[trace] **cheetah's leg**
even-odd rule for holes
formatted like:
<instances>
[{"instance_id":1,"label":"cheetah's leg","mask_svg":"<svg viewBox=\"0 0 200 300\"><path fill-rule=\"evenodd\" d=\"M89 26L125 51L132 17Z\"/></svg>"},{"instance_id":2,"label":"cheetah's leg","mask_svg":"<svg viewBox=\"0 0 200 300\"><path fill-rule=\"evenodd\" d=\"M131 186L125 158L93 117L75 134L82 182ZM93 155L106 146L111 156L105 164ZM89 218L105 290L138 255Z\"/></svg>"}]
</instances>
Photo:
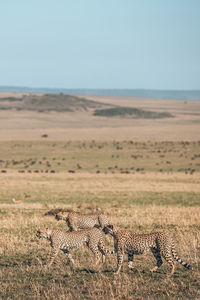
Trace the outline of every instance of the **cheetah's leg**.
<instances>
[{"instance_id":1,"label":"cheetah's leg","mask_svg":"<svg viewBox=\"0 0 200 300\"><path fill-rule=\"evenodd\" d=\"M74 264L74 259L73 259L71 254L67 252L65 252L66 255L72 264L73 266Z\"/></svg>"},{"instance_id":2,"label":"cheetah's leg","mask_svg":"<svg viewBox=\"0 0 200 300\"><path fill-rule=\"evenodd\" d=\"M100 260L101 259L99 255L98 246L91 243L89 243L88 246L91 251L92 251L95 256L95 266L97 266L99 264Z\"/></svg>"},{"instance_id":3,"label":"cheetah's leg","mask_svg":"<svg viewBox=\"0 0 200 300\"><path fill-rule=\"evenodd\" d=\"M172 254L166 254L164 257L167 262L168 262L171 267L171 273L169 274L173 275L175 270L175 264L171 255Z\"/></svg>"},{"instance_id":4,"label":"cheetah's leg","mask_svg":"<svg viewBox=\"0 0 200 300\"><path fill-rule=\"evenodd\" d=\"M157 264L157 266L156 266L149 271L153 272L155 271L163 264L160 252L158 249L153 248L152 250L151 248L152 253L154 256L156 260Z\"/></svg>"},{"instance_id":5,"label":"cheetah's leg","mask_svg":"<svg viewBox=\"0 0 200 300\"><path fill-rule=\"evenodd\" d=\"M116 254L118 251L118 241L116 240L114 240L114 250Z\"/></svg>"},{"instance_id":6,"label":"cheetah's leg","mask_svg":"<svg viewBox=\"0 0 200 300\"><path fill-rule=\"evenodd\" d=\"M99 241L98 248L102 255L102 262L104 265L105 261L105 250L106 252L105 247L103 240L101 238Z\"/></svg>"},{"instance_id":7,"label":"cheetah's leg","mask_svg":"<svg viewBox=\"0 0 200 300\"><path fill-rule=\"evenodd\" d=\"M130 269L134 269L133 264L133 258L134 256L132 252L131 252L129 253L128 254L128 268Z\"/></svg>"},{"instance_id":8,"label":"cheetah's leg","mask_svg":"<svg viewBox=\"0 0 200 300\"><path fill-rule=\"evenodd\" d=\"M106 259L104 251L102 251L102 250L99 246L99 250L102 254L102 263L104 264Z\"/></svg>"},{"instance_id":9,"label":"cheetah's leg","mask_svg":"<svg viewBox=\"0 0 200 300\"><path fill-rule=\"evenodd\" d=\"M173 275L175 271L175 263L172 264L171 273L169 274Z\"/></svg>"},{"instance_id":10,"label":"cheetah's leg","mask_svg":"<svg viewBox=\"0 0 200 300\"><path fill-rule=\"evenodd\" d=\"M44 268L49 268L52 264L58 254L59 250L59 248L57 249L58 248L53 248L50 260L49 264Z\"/></svg>"},{"instance_id":11,"label":"cheetah's leg","mask_svg":"<svg viewBox=\"0 0 200 300\"><path fill-rule=\"evenodd\" d=\"M96 248L95 259L95 264L96 266L99 265L101 258L99 255L98 251Z\"/></svg>"},{"instance_id":12,"label":"cheetah's leg","mask_svg":"<svg viewBox=\"0 0 200 300\"><path fill-rule=\"evenodd\" d=\"M118 250L117 257L117 272L116 270L115 274L119 274L120 271L122 266L123 260L123 252Z\"/></svg>"},{"instance_id":13,"label":"cheetah's leg","mask_svg":"<svg viewBox=\"0 0 200 300\"><path fill-rule=\"evenodd\" d=\"M171 267L171 273L169 274L173 275L175 270L175 263L171 253L168 249L165 253L162 253L162 254L164 258L168 263Z\"/></svg>"}]
</instances>

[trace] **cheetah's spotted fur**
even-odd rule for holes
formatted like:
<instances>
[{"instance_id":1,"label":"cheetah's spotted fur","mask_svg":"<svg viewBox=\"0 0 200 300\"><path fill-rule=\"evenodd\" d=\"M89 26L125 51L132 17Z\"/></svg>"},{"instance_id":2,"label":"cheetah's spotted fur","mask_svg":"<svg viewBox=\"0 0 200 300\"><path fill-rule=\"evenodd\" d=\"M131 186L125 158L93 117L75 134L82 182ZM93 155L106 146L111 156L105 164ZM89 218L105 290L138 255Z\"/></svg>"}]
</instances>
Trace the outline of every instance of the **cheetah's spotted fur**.
<instances>
[{"instance_id":1,"label":"cheetah's spotted fur","mask_svg":"<svg viewBox=\"0 0 200 300\"><path fill-rule=\"evenodd\" d=\"M110 251L105 248L104 243L102 238L102 234L100 230L96 228L92 228L79 231L75 232L63 232L59 230L51 230L47 228L46 229L37 231L36 236L39 238L45 238L50 240L53 250L50 261L47 267L50 267L57 255L60 249L68 256L71 263L74 264L74 261L70 252L71 251L79 248L85 243L92 252L94 253L96 261L96 265L98 265L100 260L99 251L102 253L103 263L105 260L105 254L113 254L115 251Z\"/></svg>"},{"instance_id":2,"label":"cheetah's spotted fur","mask_svg":"<svg viewBox=\"0 0 200 300\"><path fill-rule=\"evenodd\" d=\"M56 219L59 220L65 220L70 229L70 231L76 231L79 229L83 229L96 227L99 228L99 227L104 228L104 227L109 225L109 221L107 217L105 215L101 214L90 214L92 215L79 214L75 212L60 212L56 215Z\"/></svg>"},{"instance_id":3,"label":"cheetah's spotted fur","mask_svg":"<svg viewBox=\"0 0 200 300\"><path fill-rule=\"evenodd\" d=\"M191 269L190 265L180 259L177 254L174 248L174 244L173 240L167 233L163 232L154 232L147 234L134 234L125 230L121 230L115 226L111 225L104 228L104 232L107 234L108 233L114 237L115 252L117 253L117 261L118 265L116 273L119 274L123 261L123 255L128 253L128 267L133 270L133 257L135 253L136 255L145 253L150 250L153 254L157 262L157 266L152 269L152 272L157 270L162 264L162 260L161 256L168 262L171 267L171 276L174 272L175 268L175 261L177 261L181 264L186 268Z\"/></svg>"}]
</instances>

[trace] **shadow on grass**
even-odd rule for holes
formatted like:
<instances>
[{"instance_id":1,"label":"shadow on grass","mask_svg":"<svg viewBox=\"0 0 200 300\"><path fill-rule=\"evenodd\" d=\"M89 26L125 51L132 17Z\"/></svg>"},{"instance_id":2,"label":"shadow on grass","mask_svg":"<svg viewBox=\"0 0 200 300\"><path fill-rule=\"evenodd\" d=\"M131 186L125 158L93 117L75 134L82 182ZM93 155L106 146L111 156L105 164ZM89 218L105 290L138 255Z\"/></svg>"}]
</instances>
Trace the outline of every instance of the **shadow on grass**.
<instances>
[{"instance_id":1,"label":"shadow on grass","mask_svg":"<svg viewBox=\"0 0 200 300\"><path fill-rule=\"evenodd\" d=\"M72 272L77 273L81 273L79 272L90 274L94 274L99 273L99 271L94 269L86 268L81 268L83 269L77 268L79 269L76 269Z\"/></svg>"},{"instance_id":2,"label":"shadow on grass","mask_svg":"<svg viewBox=\"0 0 200 300\"><path fill-rule=\"evenodd\" d=\"M0 259L0 267L12 267L22 265L28 266L32 266L39 265L39 263L37 257L32 253L25 254L21 254L19 253L14 256L10 255L11 256L1 256ZM40 257L40 260L44 261L46 260ZM32 255L33 254L33 257Z\"/></svg>"}]
</instances>

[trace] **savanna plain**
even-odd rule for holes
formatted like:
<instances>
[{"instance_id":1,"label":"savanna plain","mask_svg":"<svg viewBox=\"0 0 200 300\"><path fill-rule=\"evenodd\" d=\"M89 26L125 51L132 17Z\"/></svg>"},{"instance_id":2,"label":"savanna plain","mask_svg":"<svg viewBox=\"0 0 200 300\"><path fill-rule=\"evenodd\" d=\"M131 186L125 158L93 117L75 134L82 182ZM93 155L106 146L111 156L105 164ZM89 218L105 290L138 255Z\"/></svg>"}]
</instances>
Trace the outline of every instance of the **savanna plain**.
<instances>
[{"instance_id":1,"label":"savanna plain","mask_svg":"<svg viewBox=\"0 0 200 300\"><path fill-rule=\"evenodd\" d=\"M65 111L47 110L45 106L42 111L28 107L26 98L27 107L8 107L22 101L19 94L2 94L0 115L1 119L0 130L0 276L0 299L199 299L200 243L200 120L199 115L200 105L198 101L177 101L157 99L143 99L112 97L84 96L87 101L94 101L91 106L89 102L81 111L76 108ZM134 271L128 270L126 257L120 275L113 274L117 266L116 255L107 255L105 263L95 268L93 255L87 247L83 247L73 252L75 267L71 267L64 254L60 253L49 270L45 270L44 266L49 260L51 249L49 242L44 239L40 240L36 238L37 229L45 228L69 230L65 222L56 220L54 215L44 215L54 209L72 210L86 214L103 212L113 224L136 233L148 233L154 231L167 231L174 237L177 252L181 258L192 266L192 270L187 270L177 263L174 275L170 276L170 266L165 262L157 272L151 274L150 269L155 266L155 261L151 253L134 257ZM158 113L165 111L173 116L168 118L154 119L135 118L129 115L109 117L92 115L94 108L119 106L123 104L127 107L134 107ZM106 247L113 250L113 238L103 235ZM12 203L12 199L20 200L19 204Z\"/></svg>"}]
</instances>

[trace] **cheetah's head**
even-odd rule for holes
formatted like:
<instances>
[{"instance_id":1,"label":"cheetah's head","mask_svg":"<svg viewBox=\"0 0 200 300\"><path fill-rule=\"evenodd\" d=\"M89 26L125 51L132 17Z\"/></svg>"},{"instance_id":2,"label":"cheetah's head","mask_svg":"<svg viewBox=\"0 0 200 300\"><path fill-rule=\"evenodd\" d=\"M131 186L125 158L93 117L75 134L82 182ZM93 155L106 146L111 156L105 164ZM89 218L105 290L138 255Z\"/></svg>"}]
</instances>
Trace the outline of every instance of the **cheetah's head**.
<instances>
[{"instance_id":1,"label":"cheetah's head","mask_svg":"<svg viewBox=\"0 0 200 300\"><path fill-rule=\"evenodd\" d=\"M69 212L61 212L57 213L55 218L57 219L55 220L66 220L68 218Z\"/></svg>"},{"instance_id":2,"label":"cheetah's head","mask_svg":"<svg viewBox=\"0 0 200 300\"><path fill-rule=\"evenodd\" d=\"M42 229L42 230L39 229L36 234L36 235L39 239L42 238L50 239L50 237L52 232L53 231L47 228L46 229Z\"/></svg>"},{"instance_id":3,"label":"cheetah's head","mask_svg":"<svg viewBox=\"0 0 200 300\"><path fill-rule=\"evenodd\" d=\"M118 231L118 227L115 225L111 225L111 224L107 226L106 225L103 229L103 231L105 234L109 234L113 236L114 236L117 231Z\"/></svg>"}]
</instances>

